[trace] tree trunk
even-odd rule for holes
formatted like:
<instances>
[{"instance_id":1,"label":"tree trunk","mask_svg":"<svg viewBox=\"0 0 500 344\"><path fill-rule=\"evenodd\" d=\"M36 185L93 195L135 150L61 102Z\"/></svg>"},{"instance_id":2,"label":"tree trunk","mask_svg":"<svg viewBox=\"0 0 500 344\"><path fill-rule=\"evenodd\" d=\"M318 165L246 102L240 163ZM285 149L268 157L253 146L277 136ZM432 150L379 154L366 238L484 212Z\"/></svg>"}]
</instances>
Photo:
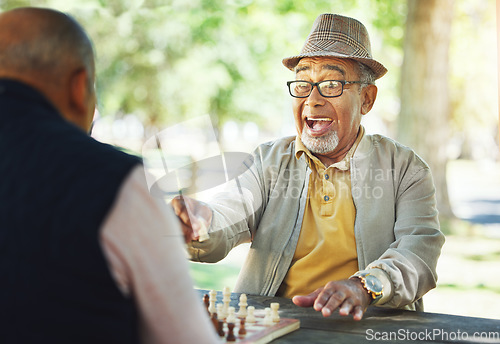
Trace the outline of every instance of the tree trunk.
<instances>
[{"instance_id":1,"label":"tree trunk","mask_svg":"<svg viewBox=\"0 0 500 344\"><path fill-rule=\"evenodd\" d=\"M453 217L449 200L446 180L447 148L449 136L449 129L448 124L450 105L448 88L449 54L450 35L454 0L408 0L408 12L404 44L404 57L401 75L401 109L398 122L398 140L414 149L430 166L436 187L438 208L442 217Z\"/></svg>"}]
</instances>

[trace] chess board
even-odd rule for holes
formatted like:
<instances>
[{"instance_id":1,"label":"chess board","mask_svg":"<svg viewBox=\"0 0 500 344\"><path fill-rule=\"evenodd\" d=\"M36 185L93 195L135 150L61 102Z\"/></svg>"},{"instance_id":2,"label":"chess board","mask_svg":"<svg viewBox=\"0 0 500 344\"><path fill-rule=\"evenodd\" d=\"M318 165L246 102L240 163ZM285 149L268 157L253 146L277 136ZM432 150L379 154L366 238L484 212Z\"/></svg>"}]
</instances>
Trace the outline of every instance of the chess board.
<instances>
[{"instance_id":1,"label":"chess board","mask_svg":"<svg viewBox=\"0 0 500 344\"><path fill-rule=\"evenodd\" d=\"M264 314L257 314L258 310L257 310L255 315L256 321L255 323L245 323L246 335L239 335L238 333L240 326L240 322L238 321L234 329L234 334L236 338L236 341L228 342L225 337L221 337L222 343L241 343L264 344L269 343L273 340L299 329L300 325L300 321L298 319L280 318L280 321L271 325L263 325ZM224 324L224 331L227 336L227 324Z\"/></svg>"},{"instance_id":2,"label":"chess board","mask_svg":"<svg viewBox=\"0 0 500 344\"><path fill-rule=\"evenodd\" d=\"M264 309L257 309L253 306L248 306L247 301L247 297L244 293L240 295L238 304L239 309L236 315L236 308L231 306L231 293L228 287L225 287L222 293L222 303L217 303L217 292L213 290L203 296L203 302L210 317L216 331L220 336L222 343L243 343L264 344L300 328L300 321L296 319L282 318L279 315L279 303L272 303Z\"/></svg>"}]
</instances>

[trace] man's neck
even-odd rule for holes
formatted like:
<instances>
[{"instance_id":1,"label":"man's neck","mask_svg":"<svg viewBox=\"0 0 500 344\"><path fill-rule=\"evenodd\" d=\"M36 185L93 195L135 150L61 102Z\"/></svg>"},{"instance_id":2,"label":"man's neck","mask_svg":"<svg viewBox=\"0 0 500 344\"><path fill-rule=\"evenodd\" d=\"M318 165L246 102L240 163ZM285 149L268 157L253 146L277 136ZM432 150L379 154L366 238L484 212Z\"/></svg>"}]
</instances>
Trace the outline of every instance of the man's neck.
<instances>
[{"instance_id":1,"label":"man's neck","mask_svg":"<svg viewBox=\"0 0 500 344\"><path fill-rule=\"evenodd\" d=\"M323 163L325 167L328 167L338 162L343 160L354 142L348 147L347 147L343 150L337 154L332 155L334 154L323 155L315 153L311 153L315 156Z\"/></svg>"},{"instance_id":2,"label":"man's neck","mask_svg":"<svg viewBox=\"0 0 500 344\"><path fill-rule=\"evenodd\" d=\"M343 160L346 156L356 141L357 137L353 141L346 145L344 147L337 151L335 151L325 154L311 153L315 156L326 166L324 167L328 167L334 164Z\"/></svg>"}]
</instances>

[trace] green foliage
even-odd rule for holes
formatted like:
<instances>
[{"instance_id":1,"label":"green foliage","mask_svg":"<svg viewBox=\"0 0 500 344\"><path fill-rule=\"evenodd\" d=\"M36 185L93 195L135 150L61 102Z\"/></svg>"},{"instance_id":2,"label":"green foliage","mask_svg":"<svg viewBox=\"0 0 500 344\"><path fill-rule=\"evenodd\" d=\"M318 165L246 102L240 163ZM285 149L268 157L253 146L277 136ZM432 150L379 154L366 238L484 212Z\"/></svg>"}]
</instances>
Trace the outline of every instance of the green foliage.
<instances>
[{"instance_id":1,"label":"green foliage","mask_svg":"<svg viewBox=\"0 0 500 344\"><path fill-rule=\"evenodd\" d=\"M136 114L147 127L160 127L208 113L219 126L229 119L242 122L255 121L263 129L276 130L292 120L285 83L293 75L281 65L281 59L299 52L315 18L321 13L332 12L355 17L368 27L372 43L373 55L388 68L389 73L378 82L379 96L370 116L378 116L389 126L396 121L399 110L399 69L401 64L407 6L406 0L318 0L314 1L296 0L98 0L0 0L0 10L29 5L50 7L70 13L80 21L93 39L97 51L98 92L100 115L118 117L131 113ZM453 128L459 131L471 131L480 126L495 127L495 102L487 101L495 96L495 73L490 73L495 60L495 53L488 53L488 48L495 45L495 0L457 0L451 49L452 83L451 91ZM481 61L485 68L471 68L471 61Z\"/></svg>"},{"instance_id":2,"label":"green foliage","mask_svg":"<svg viewBox=\"0 0 500 344\"><path fill-rule=\"evenodd\" d=\"M131 113L137 114L146 125L160 126L187 118L208 113L221 124L229 118L244 121L252 120L264 125L280 125L275 115L283 113L286 90L283 83L291 76L281 64L281 58L295 54L299 51L315 17L320 13L332 11L347 11L359 5L357 1L342 1L334 5L330 0L321 0L312 2L283 0L272 2L261 0L194 0L190 1L128 0L48 0L32 1L8 0L0 3L2 9L28 5L45 6L68 12L77 18L87 30L94 41L97 53L98 90L101 115L119 116Z\"/></svg>"},{"instance_id":3,"label":"green foliage","mask_svg":"<svg viewBox=\"0 0 500 344\"><path fill-rule=\"evenodd\" d=\"M406 1L398 0L376 0L374 8L375 17L373 19L373 25L380 30L383 36L385 45L386 43L398 48L402 47L404 35L404 29L407 11L407 5Z\"/></svg>"},{"instance_id":4,"label":"green foliage","mask_svg":"<svg viewBox=\"0 0 500 344\"><path fill-rule=\"evenodd\" d=\"M211 290L221 290L228 285L232 290L235 285L239 271L239 267L226 264L227 265L215 264L207 264L190 262L190 273L196 288Z\"/></svg>"}]
</instances>

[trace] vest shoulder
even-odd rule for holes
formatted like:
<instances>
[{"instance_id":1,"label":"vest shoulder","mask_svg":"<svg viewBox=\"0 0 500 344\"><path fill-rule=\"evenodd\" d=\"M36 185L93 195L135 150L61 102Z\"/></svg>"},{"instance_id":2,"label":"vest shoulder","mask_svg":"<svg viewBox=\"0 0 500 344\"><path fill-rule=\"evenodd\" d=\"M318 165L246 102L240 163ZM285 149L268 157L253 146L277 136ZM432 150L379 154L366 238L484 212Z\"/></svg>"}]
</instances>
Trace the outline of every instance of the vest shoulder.
<instances>
[{"instance_id":1,"label":"vest shoulder","mask_svg":"<svg viewBox=\"0 0 500 344\"><path fill-rule=\"evenodd\" d=\"M115 146L108 144L100 142L90 137L89 145L95 146L95 149L99 151L102 155L102 159L106 159L111 158L123 161L133 165L138 164L142 164L142 158L134 153L128 151L124 148L119 146Z\"/></svg>"},{"instance_id":2,"label":"vest shoulder","mask_svg":"<svg viewBox=\"0 0 500 344\"><path fill-rule=\"evenodd\" d=\"M83 165L92 170L92 166L99 167L102 172L111 169L122 168L125 166L131 166L142 163L142 159L125 151L125 149L101 142L89 136L78 128L71 126L57 128L52 134L52 144L59 146L61 151L70 150L72 153L70 158L76 166Z\"/></svg>"}]
</instances>

